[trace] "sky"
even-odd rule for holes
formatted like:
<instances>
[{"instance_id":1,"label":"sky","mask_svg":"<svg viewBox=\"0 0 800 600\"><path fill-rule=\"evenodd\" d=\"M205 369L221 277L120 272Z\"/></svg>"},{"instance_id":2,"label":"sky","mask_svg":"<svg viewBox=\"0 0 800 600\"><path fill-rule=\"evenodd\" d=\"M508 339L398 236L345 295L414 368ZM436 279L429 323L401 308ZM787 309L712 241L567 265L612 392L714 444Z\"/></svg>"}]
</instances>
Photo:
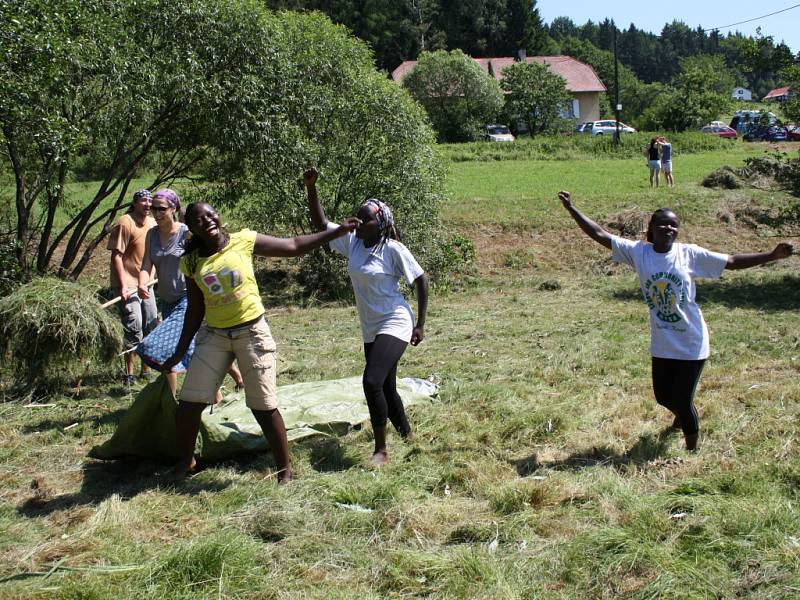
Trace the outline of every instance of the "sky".
<instances>
[{"instance_id":1,"label":"sky","mask_svg":"<svg viewBox=\"0 0 800 600\"><path fill-rule=\"evenodd\" d=\"M674 20L682 21L693 29L700 25L705 29L718 28L723 35L737 30L744 34L754 36L759 25L763 36L772 36L776 44L783 40L796 55L800 50L800 6L797 0L760 0L756 2L744 2L740 0L668 0L658 1L624 0L599 1L595 0L574 0L567 2L560 0L537 0L536 6L543 21L549 24L556 17L567 16L579 26L588 21L601 22L606 18L613 19L620 29L627 29L632 22L639 29L659 35L665 24ZM728 28L722 26L740 22L795 6L791 10L751 22Z\"/></svg>"}]
</instances>

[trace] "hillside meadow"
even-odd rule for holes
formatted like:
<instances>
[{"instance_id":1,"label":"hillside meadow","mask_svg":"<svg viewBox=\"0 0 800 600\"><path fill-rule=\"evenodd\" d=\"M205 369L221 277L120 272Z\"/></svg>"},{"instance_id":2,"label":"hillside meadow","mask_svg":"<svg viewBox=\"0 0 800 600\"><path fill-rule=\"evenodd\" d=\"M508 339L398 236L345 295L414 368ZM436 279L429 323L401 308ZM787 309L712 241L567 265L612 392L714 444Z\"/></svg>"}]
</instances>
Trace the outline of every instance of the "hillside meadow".
<instances>
[{"instance_id":1,"label":"hillside meadow","mask_svg":"<svg viewBox=\"0 0 800 600\"><path fill-rule=\"evenodd\" d=\"M444 219L476 242L478 264L455 288L432 294L425 341L402 358L399 375L431 378L441 386L436 400L409 410L415 437L409 444L390 436L391 465L377 471L366 466L372 443L370 428L292 445L298 479L286 487L275 486L269 454L209 465L179 487L163 482L169 463L133 459L107 463L86 458L88 449L107 438L132 399L115 383L118 367L84 385L79 394L34 398L37 407L8 399L0 407L0 598L360 598L796 598L800 593L800 405L800 262L797 258L699 283L698 296L711 332L712 355L699 386L700 451L688 454L666 411L655 404L650 385L647 314L633 271L610 262L609 253L580 233L555 198L558 189L570 189L577 206L602 222L639 236L643 218L656 207L671 206L683 217L682 239L728 253L771 249L780 239L798 241L797 228L767 217L796 199L767 189L709 190L698 184L713 169L771 149L765 146L738 144L727 149L675 156L676 188L649 189L644 159L580 158L557 160L451 161ZM279 351L279 384L359 375L364 363L354 307L313 303L307 307L278 305L267 307Z\"/></svg>"}]
</instances>

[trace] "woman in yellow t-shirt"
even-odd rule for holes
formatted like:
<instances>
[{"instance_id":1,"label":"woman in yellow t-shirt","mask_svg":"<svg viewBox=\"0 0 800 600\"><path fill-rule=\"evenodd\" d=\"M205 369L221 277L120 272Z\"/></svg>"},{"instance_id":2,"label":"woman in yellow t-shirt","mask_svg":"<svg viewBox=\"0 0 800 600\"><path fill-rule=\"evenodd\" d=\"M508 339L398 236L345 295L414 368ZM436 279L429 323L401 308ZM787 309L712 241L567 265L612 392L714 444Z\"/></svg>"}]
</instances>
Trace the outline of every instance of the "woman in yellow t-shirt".
<instances>
[{"instance_id":1,"label":"woman in yellow t-shirt","mask_svg":"<svg viewBox=\"0 0 800 600\"><path fill-rule=\"evenodd\" d=\"M336 229L290 238L277 238L246 229L230 235L223 227L218 213L210 204L196 203L187 207L185 221L193 235L186 248L179 266L187 281L188 305L180 340L174 354L161 367L166 373L182 358L196 333L196 346L181 393L176 415L179 461L172 472L176 479L182 478L195 468L194 448L204 408L214 403L215 393L233 360L237 360L244 381L246 401L268 442L275 458L280 483L288 482L292 475L285 426L277 405L275 363L275 344L266 320L252 264L253 255L282 257L299 256L354 230L360 221L352 217Z\"/></svg>"}]
</instances>

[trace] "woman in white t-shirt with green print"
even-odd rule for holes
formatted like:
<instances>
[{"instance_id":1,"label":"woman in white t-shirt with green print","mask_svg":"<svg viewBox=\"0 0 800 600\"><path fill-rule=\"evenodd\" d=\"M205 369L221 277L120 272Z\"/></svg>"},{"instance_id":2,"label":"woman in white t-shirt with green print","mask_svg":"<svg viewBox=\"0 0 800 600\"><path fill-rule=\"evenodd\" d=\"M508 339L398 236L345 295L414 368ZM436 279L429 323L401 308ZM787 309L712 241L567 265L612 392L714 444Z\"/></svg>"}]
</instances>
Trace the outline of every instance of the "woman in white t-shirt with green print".
<instances>
[{"instance_id":1,"label":"woman in white t-shirt with green print","mask_svg":"<svg viewBox=\"0 0 800 600\"><path fill-rule=\"evenodd\" d=\"M390 421L403 438L407 438L411 431L396 384L397 365L408 344L416 346L423 340L428 296L428 278L409 250L400 242L389 207L379 200L369 199L362 204L357 214L362 224L355 231L330 242L330 249L348 258L348 271L353 286L361 327L366 363L362 381L374 434L375 444L371 462L377 466L388 463L388 452L386 442L386 422ZM334 227L326 218L316 190L317 170L310 169L304 173L303 181L307 189L309 206L312 222L319 232ZM401 279L415 286L418 303L418 313L415 324L413 312L400 290L399 283Z\"/></svg>"},{"instance_id":2,"label":"woman in white t-shirt with green print","mask_svg":"<svg viewBox=\"0 0 800 600\"><path fill-rule=\"evenodd\" d=\"M561 191L557 196L579 226L589 237L612 251L612 260L632 266L638 272L643 296L650 310L652 370L653 385L656 401L676 415L672 426L682 428L687 449L695 450L698 442L699 419L693 400L696 387L709 352L709 334L700 309L695 300L695 278L719 278L725 269L745 269L790 256L794 252L791 243L780 243L771 252L730 255L710 251L696 245L676 242L680 224L679 218L672 210L663 208L654 212L648 225L646 241L632 241L610 234L572 205L570 192Z\"/></svg>"}]
</instances>

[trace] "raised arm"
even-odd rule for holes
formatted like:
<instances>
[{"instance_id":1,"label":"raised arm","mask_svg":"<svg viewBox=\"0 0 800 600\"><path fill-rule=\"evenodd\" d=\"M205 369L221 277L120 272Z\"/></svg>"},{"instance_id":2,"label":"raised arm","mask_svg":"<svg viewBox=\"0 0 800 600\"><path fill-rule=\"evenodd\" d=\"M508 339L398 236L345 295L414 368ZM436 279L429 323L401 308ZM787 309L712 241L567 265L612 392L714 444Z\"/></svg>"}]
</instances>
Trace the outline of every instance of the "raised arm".
<instances>
[{"instance_id":1,"label":"raised arm","mask_svg":"<svg viewBox=\"0 0 800 600\"><path fill-rule=\"evenodd\" d=\"M356 229L360 222L358 218L350 217L336 229L327 229L313 234L297 236L292 238L279 238L261 234L257 235L254 248L254 254L261 256L286 257L291 257L303 255L323 245Z\"/></svg>"},{"instance_id":2,"label":"raised arm","mask_svg":"<svg viewBox=\"0 0 800 600\"><path fill-rule=\"evenodd\" d=\"M429 288L427 275L423 273L418 277L414 281L418 303L417 322L413 330L410 342L412 346L417 346L424 338L424 327L426 319L427 306L428 302L428 292Z\"/></svg>"},{"instance_id":3,"label":"raised arm","mask_svg":"<svg viewBox=\"0 0 800 600\"><path fill-rule=\"evenodd\" d=\"M792 244L783 242L777 245L771 252L729 255L725 269L738 270L758 266L769 262L786 258L793 254L794 248Z\"/></svg>"},{"instance_id":4,"label":"raised arm","mask_svg":"<svg viewBox=\"0 0 800 600\"><path fill-rule=\"evenodd\" d=\"M303 182L306 188L307 192L308 205L312 223L314 227L317 231L325 231L328 222L318 196L318 193L315 185L319 174L316 169L310 168L303 173Z\"/></svg>"},{"instance_id":5,"label":"raised arm","mask_svg":"<svg viewBox=\"0 0 800 600\"><path fill-rule=\"evenodd\" d=\"M179 341L173 354L162 366L162 371L166 372L170 372L172 367L180 362L187 351L205 316L205 305L202 292L193 279L186 277L188 303L185 315L181 334Z\"/></svg>"},{"instance_id":6,"label":"raised arm","mask_svg":"<svg viewBox=\"0 0 800 600\"><path fill-rule=\"evenodd\" d=\"M591 219L582 214L579 210L572 205L571 200L571 194L565 190L558 193L559 199L581 229L591 238L598 243L611 250L611 235Z\"/></svg>"}]
</instances>

